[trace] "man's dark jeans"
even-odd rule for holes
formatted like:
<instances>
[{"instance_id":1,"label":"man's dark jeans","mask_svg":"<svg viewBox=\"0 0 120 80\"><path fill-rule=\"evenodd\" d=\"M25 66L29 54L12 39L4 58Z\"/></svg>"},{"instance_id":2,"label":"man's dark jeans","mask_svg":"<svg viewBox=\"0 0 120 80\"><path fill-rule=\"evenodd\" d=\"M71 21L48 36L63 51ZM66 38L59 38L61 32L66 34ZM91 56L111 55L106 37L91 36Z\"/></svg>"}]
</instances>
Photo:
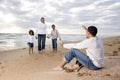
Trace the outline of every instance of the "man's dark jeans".
<instances>
[{"instance_id":1,"label":"man's dark jeans","mask_svg":"<svg viewBox=\"0 0 120 80\"><path fill-rule=\"evenodd\" d=\"M46 34L38 34L38 51L44 50L45 48L46 38Z\"/></svg>"}]
</instances>

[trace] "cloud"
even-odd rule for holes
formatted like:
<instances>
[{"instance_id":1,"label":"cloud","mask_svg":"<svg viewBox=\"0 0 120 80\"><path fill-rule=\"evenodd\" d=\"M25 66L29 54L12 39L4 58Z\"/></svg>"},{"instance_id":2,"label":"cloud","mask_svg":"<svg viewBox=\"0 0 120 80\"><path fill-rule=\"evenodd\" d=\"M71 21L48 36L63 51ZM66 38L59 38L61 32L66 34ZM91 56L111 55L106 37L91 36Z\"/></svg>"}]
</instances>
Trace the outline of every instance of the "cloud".
<instances>
[{"instance_id":1,"label":"cloud","mask_svg":"<svg viewBox=\"0 0 120 80\"><path fill-rule=\"evenodd\" d=\"M31 0L10 0L12 1L6 0L0 0L0 15L13 15L15 17L15 21L10 24L10 26L14 26L23 28L24 29L34 28L36 23L39 22L39 18L43 16L44 17L46 18L46 22L49 26L52 24L56 24L58 28L63 29L76 29L80 27L83 24L88 25L86 26L93 25L97 26L100 28L108 28L110 27L111 29L114 28L114 24L116 29L120 29L120 20L119 16L120 10L120 1L118 0L80 0L53 0ZM0 17L0 26L3 26L0 28L5 28L8 26L4 24L2 24L6 22L4 20L3 22L3 17L1 16Z\"/></svg>"}]
</instances>

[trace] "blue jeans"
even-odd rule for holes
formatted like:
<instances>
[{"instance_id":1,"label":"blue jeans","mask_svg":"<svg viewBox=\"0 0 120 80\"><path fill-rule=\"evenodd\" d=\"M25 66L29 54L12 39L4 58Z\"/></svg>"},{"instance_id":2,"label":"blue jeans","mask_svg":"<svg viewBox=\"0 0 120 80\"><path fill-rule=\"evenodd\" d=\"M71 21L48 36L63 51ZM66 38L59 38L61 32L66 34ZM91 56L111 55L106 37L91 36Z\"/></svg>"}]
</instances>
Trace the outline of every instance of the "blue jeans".
<instances>
[{"instance_id":1,"label":"blue jeans","mask_svg":"<svg viewBox=\"0 0 120 80\"><path fill-rule=\"evenodd\" d=\"M84 66L92 70L97 70L101 68L96 67L87 55L86 55L80 51L76 49L72 48L66 53L68 54L65 54L65 58L68 63L74 58L75 58Z\"/></svg>"},{"instance_id":2,"label":"blue jeans","mask_svg":"<svg viewBox=\"0 0 120 80\"><path fill-rule=\"evenodd\" d=\"M52 44L53 50L57 50L57 39L52 39Z\"/></svg>"},{"instance_id":3,"label":"blue jeans","mask_svg":"<svg viewBox=\"0 0 120 80\"><path fill-rule=\"evenodd\" d=\"M38 34L38 51L40 51L44 49L45 49L46 36L46 34Z\"/></svg>"}]
</instances>

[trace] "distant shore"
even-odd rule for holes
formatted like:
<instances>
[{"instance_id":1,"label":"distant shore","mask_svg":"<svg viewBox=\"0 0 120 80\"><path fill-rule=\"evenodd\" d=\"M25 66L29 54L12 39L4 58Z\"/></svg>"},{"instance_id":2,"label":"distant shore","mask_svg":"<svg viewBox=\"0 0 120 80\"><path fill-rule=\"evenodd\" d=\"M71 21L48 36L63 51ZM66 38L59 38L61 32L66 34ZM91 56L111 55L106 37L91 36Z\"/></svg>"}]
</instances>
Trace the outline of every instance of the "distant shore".
<instances>
[{"instance_id":1,"label":"distant shore","mask_svg":"<svg viewBox=\"0 0 120 80\"><path fill-rule=\"evenodd\" d=\"M88 68L83 67L79 72L79 74L76 72L55 71L51 70L59 63L60 63L63 58L64 54L69 50L63 48L59 46L58 51L57 53L53 53L52 50L51 45L47 45L46 48L45 52L44 52L41 54L38 53L37 48L36 46L34 49L34 54L29 55L28 53L28 49L27 47L25 48L16 49L12 50L0 51L0 80L87 80L85 79L94 80L120 80L120 43L120 36L117 36L113 37L103 38L105 53L105 61L104 68L100 70L96 71L86 69ZM75 60L74 60L69 64L73 64ZM77 40L76 42L78 42ZM67 43L69 43L68 41Z\"/></svg>"}]
</instances>

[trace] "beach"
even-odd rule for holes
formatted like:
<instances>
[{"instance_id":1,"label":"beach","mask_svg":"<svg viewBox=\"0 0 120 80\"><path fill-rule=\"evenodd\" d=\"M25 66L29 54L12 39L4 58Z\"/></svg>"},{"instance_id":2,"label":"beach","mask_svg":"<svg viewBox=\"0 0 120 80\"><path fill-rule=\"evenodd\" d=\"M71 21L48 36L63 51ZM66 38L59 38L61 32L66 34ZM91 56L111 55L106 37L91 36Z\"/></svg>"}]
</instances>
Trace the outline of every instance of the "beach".
<instances>
[{"instance_id":1,"label":"beach","mask_svg":"<svg viewBox=\"0 0 120 80\"><path fill-rule=\"evenodd\" d=\"M51 45L47 45L46 48L46 49L42 54L38 54L37 47L34 48L34 54L29 55L28 52L28 48L24 48L16 49L12 50L0 51L0 80L120 80L120 36L117 36L113 37L103 38L105 54L105 61L103 69L97 70L90 70L84 67L78 72L74 72L58 71L54 71L53 68L57 66L62 60L64 55L68 50L59 46L58 51L57 53L53 53L51 47ZM74 58L74 60L69 64L74 64L75 60Z\"/></svg>"}]
</instances>

